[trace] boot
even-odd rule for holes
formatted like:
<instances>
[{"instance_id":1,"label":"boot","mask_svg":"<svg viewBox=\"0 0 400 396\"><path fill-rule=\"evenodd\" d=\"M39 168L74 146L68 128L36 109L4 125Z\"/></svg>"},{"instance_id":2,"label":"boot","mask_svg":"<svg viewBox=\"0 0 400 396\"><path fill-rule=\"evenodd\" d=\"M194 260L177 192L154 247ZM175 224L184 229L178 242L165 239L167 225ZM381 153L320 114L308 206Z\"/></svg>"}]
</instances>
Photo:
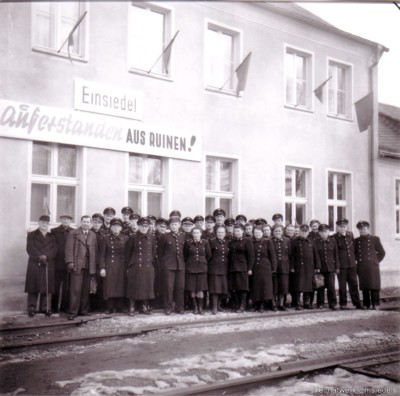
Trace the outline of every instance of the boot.
<instances>
[{"instance_id":1,"label":"boot","mask_svg":"<svg viewBox=\"0 0 400 396\"><path fill-rule=\"evenodd\" d=\"M193 314L198 314L199 312L196 299L195 297L192 297L193 310Z\"/></svg>"},{"instance_id":2,"label":"boot","mask_svg":"<svg viewBox=\"0 0 400 396\"><path fill-rule=\"evenodd\" d=\"M148 301L146 300L144 301L143 302L142 309L142 313L146 315L150 315L151 314L149 309L148 306Z\"/></svg>"},{"instance_id":3,"label":"boot","mask_svg":"<svg viewBox=\"0 0 400 396\"><path fill-rule=\"evenodd\" d=\"M135 310L135 300L130 299L132 300L130 300L130 305L129 314L130 316L134 316L138 313Z\"/></svg>"},{"instance_id":4,"label":"boot","mask_svg":"<svg viewBox=\"0 0 400 396\"><path fill-rule=\"evenodd\" d=\"M270 300L271 302L271 311L276 312L277 310L274 300Z\"/></svg>"},{"instance_id":5,"label":"boot","mask_svg":"<svg viewBox=\"0 0 400 396\"><path fill-rule=\"evenodd\" d=\"M218 303L219 299L217 294L213 294L211 295L212 305L212 314L215 315L217 314L218 310Z\"/></svg>"},{"instance_id":6,"label":"boot","mask_svg":"<svg viewBox=\"0 0 400 396\"><path fill-rule=\"evenodd\" d=\"M220 312L225 312L223 308L221 306L221 296L216 295L217 297L217 311Z\"/></svg>"},{"instance_id":7,"label":"boot","mask_svg":"<svg viewBox=\"0 0 400 396\"><path fill-rule=\"evenodd\" d=\"M197 298L198 312L201 315L205 314L203 312L203 298Z\"/></svg>"},{"instance_id":8,"label":"boot","mask_svg":"<svg viewBox=\"0 0 400 396\"><path fill-rule=\"evenodd\" d=\"M237 312L239 313L243 313L244 312L246 307L247 294L246 292L242 292L240 296L240 306Z\"/></svg>"}]
</instances>

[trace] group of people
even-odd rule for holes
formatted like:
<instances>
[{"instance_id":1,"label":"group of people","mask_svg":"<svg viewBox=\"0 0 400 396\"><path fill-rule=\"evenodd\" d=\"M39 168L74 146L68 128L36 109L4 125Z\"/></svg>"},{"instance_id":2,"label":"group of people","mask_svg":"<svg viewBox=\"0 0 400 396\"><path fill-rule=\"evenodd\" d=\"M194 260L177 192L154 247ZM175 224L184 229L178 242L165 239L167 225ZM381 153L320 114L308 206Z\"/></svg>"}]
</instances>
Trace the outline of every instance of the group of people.
<instances>
[{"instance_id":1,"label":"group of people","mask_svg":"<svg viewBox=\"0 0 400 396\"><path fill-rule=\"evenodd\" d=\"M81 216L79 229L70 228L72 217L68 214L60 216L61 225L49 230L50 217L46 215L40 216L38 229L28 233L27 242L28 263L25 290L28 295L28 315L33 316L39 311L51 316L52 312L66 311L72 321L77 315L87 315L94 310L105 310L109 314L120 310L134 316L139 312L149 315L154 308L162 308L167 316L174 311L179 314L190 308L194 314L202 314L209 304L212 315L229 307L236 312L244 312L249 305L255 310L262 312L266 309L286 311L289 304L286 296L291 295L291 306L297 310L324 308L326 288L329 308L335 311L337 304L334 277L338 277L340 309L347 309L347 286L353 305L358 309L379 309L380 272L379 265L386 253L378 237L370 235L370 224L365 221L357 222L360 237L355 238L348 228L348 219L338 219L336 233L332 234L327 225L315 220L299 226L283 225L283 216L277 213L272 216L273 226L262 218L248 220L243 214L229 219L223 209L216 209L212 215L183 218L178 210L171 211L168 220L152 216L142 217L129 207L121 208L121 218L117 217L115 209L108 207L101 213ZM359 289L363 295L363 303L359 296Z\"/></svg>"}]
</instances>

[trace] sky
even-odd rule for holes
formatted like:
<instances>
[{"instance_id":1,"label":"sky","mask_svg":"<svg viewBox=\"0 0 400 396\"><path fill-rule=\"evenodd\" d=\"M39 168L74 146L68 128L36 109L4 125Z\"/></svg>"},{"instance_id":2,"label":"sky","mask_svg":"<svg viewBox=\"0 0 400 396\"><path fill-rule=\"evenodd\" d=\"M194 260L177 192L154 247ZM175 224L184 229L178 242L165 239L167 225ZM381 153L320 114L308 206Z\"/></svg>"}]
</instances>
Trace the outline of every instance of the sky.
<instances>
[{"instance_id":1,"label":"sky","mask_svg":"<svg viewBox=\"0 0 400 396\"><path fill-rule=\"evenodd\" d=\"M391 2L376 4L378 3L336 3L332 2L314 3L303 3L298 4L335 26L350 33L360 36L383 45L389 49L389 52L385 52L382 56L379 64L378 89L378 98L379 102L388 104L400 107L400 10Z\"/></svg>"}]
</instances>

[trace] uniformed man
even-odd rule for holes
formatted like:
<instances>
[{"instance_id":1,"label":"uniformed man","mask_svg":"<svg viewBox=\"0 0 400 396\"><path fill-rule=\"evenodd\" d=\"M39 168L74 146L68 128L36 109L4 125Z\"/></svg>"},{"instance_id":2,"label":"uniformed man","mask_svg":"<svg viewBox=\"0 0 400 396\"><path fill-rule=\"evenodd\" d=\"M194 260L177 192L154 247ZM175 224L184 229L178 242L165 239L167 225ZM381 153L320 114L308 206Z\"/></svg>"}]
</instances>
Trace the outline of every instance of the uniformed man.
<instances>
[{"instance_id":1,"label":"uniformed man","mask_svg":"<svg viewBox=\"0 0 400 396\"><path fill-rule=\"evenodd\" d=\"M233 218L227 218L224 222L224 223L226 227L226 234L225 238L228 242L228 246L234 237L233 232L235 221Z\"/></svg>"},{"instance_id":2,"label":"uniformed man","mask_svg":"<svg viewBox=\"0 0 400 396\"><path fill-rule=\"evenodd\" d=\"M158 253L163 275L163 287L165 310L165 315L171 315L172 305L175 296L175 308L177 313L182 314L184 313L184 295L185 273L184 246L186 239L184 233L179 232L180 224L180 218L176 216L169 219L169 225L171 232L161 236L159 244Z\"/></svg>"},{"instance_id":3,"label":"uniformed man","mask_svg":"<svg viewBox=\"0 0 400 396\"><path fill-rule=\"evenodd\" d=\"M301 306L299 301L300 297L300 293L303 293L303 304L305 309L314 309L310 302L310 296L313 292L313 276L315 272L318 273L321 267L319 256L315 246L312 240L308 238L309 230L309 226L303 223L300 227L300 233L299 237L292 240L291 271L294 272L294 280L295 302L296 310L301 310Z\"/></svg>"},{"instance_id":4,"label":"uniformed man","mask_svg":"<svg viewBox=\"0 0 400 396\"><path fill-rule=\"evenodd\" d=\"M122 234L132 237L138 230L139 229L138 224L138 220L139 220L141 216L138 214L134 213L129 216L130 222L130 226L129 228L122 231Z\"/></svg>"},{"instance_id":5,"label":"uniformed man","mask_svg":"<svg viewBox=\"0 0 400 396\"><path fill-rule=\"evenodd\" d=\"M178 217L180 220L182 217L181 212L177 210L172 210L169 215L169 218L176 217Z\"/></svg>"},{"instance_id":6,"label":"uniformed man","mask_svg":"<svg viewBox=\"0 0 400 396\"><path fill-rule=\"evenodd\" d=\"M123 227L122 231L130 228L130 223L129 216L134 213L133 209L131 207L127 206L126 206L121 209L121 213L123 222Z\"/></svg>"},{"instance_id":7,"label":"uniformed man","mask_svg":"<svg viewBox=\"0 0 400 396\"><path fill-rule=\"evenodd\" d=\"M272 221L274 222L274 225L283 225L283 215L279 213L275 213L272 217Z\"/></svg>"},{"instance_id":8,"label":"uniformed man","mask_svg":"<svg viewBox=\"0 0 400 396\"><path fill-rule=\"evenodd\" d=\"M73 229L70 225L72 220L72 216L68 214L64 214L60 216L61 224L57 227L52 229L51 232L55 237L57 245L57 255L55 259L55 271L54 276L55 288L55 292L52 297L52 311L57 312L61 311L66 312L68 311L68 296L69 292L68 287L68 273L65 261L65 246L68 235Z\"/></svg>"},{"instance_id":9,"label":"uniformed man","mask_svg":"<svg viewBox=\"0 0 400 396\"><path fill-rule=\"evenodd\" d=\"M261 226L268 224L267 220L263 218L259 218L255 220L254 223L255 226L259 226L263 227Z\"/></svg>"},{"instance_id":10,"label":"uniformed man","mask_svg":"<svg viewBox=\"0 0 400 396\"><path fill-rule=\"evenodd\" d=\"M204 229L204 217L200 215L196 215L193 220L194 220L195 226L201 228L203 231Z\"/></svg>"},{"instance_id":11,"label":"uniformed man","mask_svg":"<svg viewBox=\"0 0 400 396\"><path fill-rule=\"evenodd\" d=\"M363 302L365 307L369 309L370 307L374 310L378 310L380 303L380 290L381 286L380 271L380 263L383 259L386 253L382 245L379 237L370 235L370 224L366 221L359 221L356 226L361 236L355 239L355 253L357 264L357 271L360 285L360 289L363 293Z\"/></svg>"},{"instance_id":12,"label":"uniformed man","mask_svg":"<svg viewBox=\"0 0 400 396\"><path fill-rule=\"evenodd\" d=\"M186 217L184 218L183 218L181 223L182 225L181 227L183 232L185 233L186 239L187 240L192 239L192 235L191 232L194 227L194 220L190 217Z\"/></svg>"},{"instance_id":13,"label":"uniformed man","mask_svg":"<svg viewBox=\"0 0 400 396\"><path fill-rule=\"evenodd\" d=\"M39 311L44 313L49 317L51 314L51 294L54 293L54 260L57 254L57 244L54 234L50 233L49 228L50 217L46 214L39 217L39 227L34 231L28 233L27 240L26 250L29 256L26 277L25 288L25 292L28 293L27 301L28 315L32 318L36 313L36 306L39 297Z\"/></svg>"},{"instance_id":14,"label":"uniformed man","mask_svg":"<svg viewBox=\"0 0 400 396\"><path fill-rule=\"evenodd\" d=\"M111 233L110 224L111 220L115 217L116 213L115 209L111 207L108 207L103 210L104 221L103 226L103 230L107 233L105 234L109 234Z\"/></svg>"},{"instance_id":15,"label":"uniformed man","mask_svg":"<svg viewBox=\"0 0 400 396\"><path fill-rule=\"evenodd\" d=\"M244 227L247 221L247 217L242 214L240 214L235 217L235 222L238 224L242 224Z\"/></svg>"},{"instance_id":16,"label":"uniformed man","mask_svg":"<svg viewBox=\"0 0 400 396\"><path fill-rule=\"evenodd\" d=\"M156 257L154 265L155 269L155 285L154 287L155 297L153 306L156 308L162 308L163 299L162 286L163 286L162 277L162 273L161 266L158 254L159 250L159 245L161 237L166 233L168 225L168 220L159 217L156 221L156 229L154 234L156 247Z\"/></svg>"},{"instance_id":17,"label":"uniformed man","mask_svg":"<svg viewBox=\"0 0 400 396\"><path fill-rule=\"evenodd\" d=\"M156 227L155 229L157 217L153 215L148 215L147 217L149 221L149 228L148 232L154 235L155 231Z\"/></svg>"},{"instance_id":18,"label":"uniformed man","mask_svg":"<svg viewBox=\"0 0 400 396\"><path fill-rule=\"evenodd\" d=\"M223 225L226 217L226 211L221 208L219 208L214 210L213 215L215 219L216 226Z\"/></svg>"},{"instance_id":19,"label":"uniformed man","mask_svg":"<svg viewBox=\"0 0 400 396\"><path fill-rule=\"evenodd\" d=\"M327 288L328 303L330 310L336 310L337 299L335 289L335 274L339 275L340 271L340 264L336 239L329 236L329 226L325 224L320 224L318 228L320 237L315 239L314 241L319 257L321 265L321 272L324 277L325 286L317 289L317 304L318 308L323 308L324 304L324 300L325 288Z\"/></svg>"},{"instance_id":20,"label":"uniformed man","mask_svg":"<svg viewBox=\"0 0 400 396\"><path fill-rule=\"evenodd\" d=\"M356 263L354 248L354 238L352 233L348 231L348 219L338 219L336 223L337 227L337 232L333 236L337 242L340 265L339 284L339 301L340 309L347 309L347 294L346 285L347 283L351 300L356 309L364 309L364 306L360 303L357 274Z\"/></svg>"},{"instance_id":21,"label":"uniformed man","mask_svg":"<svg viewBox=\"0 0 400 396\"><path fill-rule=\"evenodd\" d=\"M207 215L205 218L205 229L202 234L202 239L206 239L208 240L215 239L215 234L214 230L216 221L213 215Z\"/></svg>"}]
</instances>

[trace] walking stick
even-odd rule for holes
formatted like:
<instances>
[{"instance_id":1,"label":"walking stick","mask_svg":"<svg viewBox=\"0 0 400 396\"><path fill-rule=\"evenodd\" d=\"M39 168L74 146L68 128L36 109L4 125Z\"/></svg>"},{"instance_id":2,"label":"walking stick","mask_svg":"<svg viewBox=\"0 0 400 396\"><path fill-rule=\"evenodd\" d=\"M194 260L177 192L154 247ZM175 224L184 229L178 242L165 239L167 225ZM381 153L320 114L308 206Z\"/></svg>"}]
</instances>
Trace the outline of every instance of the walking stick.
<instances>
[{"instance_id":1,"label":"walking stick","mask_svg":"<svg viewBox=\"0 0 400 396\"><path fill-rule=\"evenodd\" d=\"M49 308L49 298L48 281L48 264L47 262L45 266L46 282L46 314L48 315L50 311Z\"/></svg>"},{"instance_id":2,"label":"walking stick","mask_svg":"<svg viewBox=\"0 0 400 396\"><path fill-rule=\"evenodd\" d=\"M58 302L57 311L60 312L61 308L62 298L64 282L64 280L63 280L60 285L59 291L59 295Z\"/></svg>"}]
</instances>

